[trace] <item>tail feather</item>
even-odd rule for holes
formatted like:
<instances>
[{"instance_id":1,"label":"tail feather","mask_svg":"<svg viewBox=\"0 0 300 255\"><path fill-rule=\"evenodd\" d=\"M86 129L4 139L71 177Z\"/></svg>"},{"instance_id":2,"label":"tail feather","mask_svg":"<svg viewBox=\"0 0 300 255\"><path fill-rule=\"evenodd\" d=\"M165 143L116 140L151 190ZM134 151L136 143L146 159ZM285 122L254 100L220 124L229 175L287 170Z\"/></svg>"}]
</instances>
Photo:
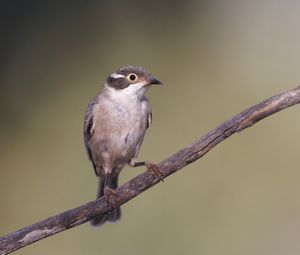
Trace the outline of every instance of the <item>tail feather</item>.
<instances>
[{"instance_id":1,"label":"tail feather","mask_svg":"<svg viewBox=\"0 0 300 255\"><path fill-rule=\"evenodd\" d=\"M100 215L91 220L91 225L95 226L99 226L103 225L106 221L110 222L114 222L119 220L121 217L121 211L120 207L118 207L108 212ZM106 184L104 180L101 178L99 178L99 184L98 188L97 197L98 198L102 197L104 195L104 191L107 184L108 188L115 190L118 186L118 176L113 176L115 177L110 177L108 183Z\"/></svg>"}]
</instances>

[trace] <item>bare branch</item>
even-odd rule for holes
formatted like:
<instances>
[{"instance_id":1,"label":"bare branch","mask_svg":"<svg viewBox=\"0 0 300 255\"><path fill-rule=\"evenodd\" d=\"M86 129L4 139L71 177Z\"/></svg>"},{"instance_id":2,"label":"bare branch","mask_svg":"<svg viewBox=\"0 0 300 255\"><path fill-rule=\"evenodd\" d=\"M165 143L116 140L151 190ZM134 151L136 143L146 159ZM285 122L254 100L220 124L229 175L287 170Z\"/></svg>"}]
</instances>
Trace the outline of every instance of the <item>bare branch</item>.
<instances>
[{"instance_id":1,"label":"bare branch","mask_svg":"<svg viewBox=\"0 0 300 255\"><path fill-rule=\"evenodd\" d=\"M112 202L112 208L107 202L104 197L67 211L14 232L0 238L0 255L7 254L42 239L84 223L90 220L101 213L105 213L118 206L122 205L159 182L160 181L147 171L139 175L120 187L116 191L117 196ZM274 96L256 105L249 108L225 122L196 141L163 161L158 165L164 177L171 175L185 166L200 158L208 152L215 146L233 134L241 131L251 126L262 119L271 115L277 112L300 102L300 85L294 89Z\"/></svg>"}]
</instances>

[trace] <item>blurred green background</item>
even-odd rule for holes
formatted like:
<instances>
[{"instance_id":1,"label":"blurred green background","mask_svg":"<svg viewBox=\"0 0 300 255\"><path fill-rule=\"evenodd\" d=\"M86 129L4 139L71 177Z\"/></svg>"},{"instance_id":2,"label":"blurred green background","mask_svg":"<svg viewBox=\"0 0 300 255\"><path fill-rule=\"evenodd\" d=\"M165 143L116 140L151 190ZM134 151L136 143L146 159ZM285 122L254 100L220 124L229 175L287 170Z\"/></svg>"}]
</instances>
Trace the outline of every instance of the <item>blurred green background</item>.
<instances>
[{"instance_id":1,"label":"blurred green background","mask_svg":"<svg viewBox=\"0 0 300 255\"><path fill-rule=\"evenodd\" d=\"M150 89L148 93L153 109L153 124L146 136L139 158L159 162L242 110L272 95L292 88L300 83L300 1L241 1L235 0L217 1L39 1L0 1L1 38L0 45L0 112L1 116L0 135L0 236L17 229L95 199L97 182L91 165L87 158L82 137L83 117L88 103L98 92L107 76L121 66L129 64L143 65L166 85ZM268 118L247 130L227 140L214 149L209 154L123 206L123 219L117 224L108 224L101 228L93 228L86 224L51 237L20 250L14 254L90 254L231 254L290 254L300 254L300 209L299 132L300 126L299 105ZM126 168L121 175L121 184L140 173L144 168Z\"/></svg>"}]
</instances>

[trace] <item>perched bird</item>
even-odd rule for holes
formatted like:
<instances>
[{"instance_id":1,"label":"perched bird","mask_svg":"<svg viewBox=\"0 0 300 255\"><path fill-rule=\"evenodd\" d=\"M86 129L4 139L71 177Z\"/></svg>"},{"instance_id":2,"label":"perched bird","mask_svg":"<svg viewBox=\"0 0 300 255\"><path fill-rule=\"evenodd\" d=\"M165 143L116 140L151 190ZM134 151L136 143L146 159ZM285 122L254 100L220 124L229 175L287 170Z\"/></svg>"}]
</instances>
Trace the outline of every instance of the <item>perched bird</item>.
<instances>
[{"instance_id":1,"label":"perched bird","mask_svg":"<svg viewBox=\"0 0 300 255\"><path fill-rule=\"evenodd\" d=\"M99 184L97 198L104 196L109 200L109 195L118 187L118 176L123 167L127 164L132 167L145 165L148 170L154 174L159 175L159 170L157 166L149 162L138 162L137 159L141 144L142 144L146 130L151 124L152 115L150 103L144 94L152 84L161 84L161 82L152 76L147 70L142 67L129 65L119 69L108 77L101 92L90 102L85 116L84 125L84 139L86 148L89 158L93 165L96 176L99 177ZM100 215L93 219L90 224L99 226L108 221L114 222L120 219L121 213L120 208L115 208L106 214Z\"/></svg>"}]
</instances>

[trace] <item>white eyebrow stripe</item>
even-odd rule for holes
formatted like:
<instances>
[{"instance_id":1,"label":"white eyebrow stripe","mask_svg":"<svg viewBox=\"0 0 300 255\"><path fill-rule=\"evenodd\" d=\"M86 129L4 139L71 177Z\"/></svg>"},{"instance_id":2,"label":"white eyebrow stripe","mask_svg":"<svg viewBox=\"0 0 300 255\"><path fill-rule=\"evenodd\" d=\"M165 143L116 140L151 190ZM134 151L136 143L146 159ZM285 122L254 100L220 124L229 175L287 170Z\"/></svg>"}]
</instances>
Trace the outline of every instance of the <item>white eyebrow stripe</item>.
<instances>
[{"instance_id":1,"label":"white eyebrow stripe","mask_svg":"<svg viewBox=\"0 0 300 255\"><path fill-rule=\"evenodd\" d=\"M116 79L119 78L124 78L125 76L121 74L113 73L110 75L111 77Z\"/></svg>"}]
</instances>

